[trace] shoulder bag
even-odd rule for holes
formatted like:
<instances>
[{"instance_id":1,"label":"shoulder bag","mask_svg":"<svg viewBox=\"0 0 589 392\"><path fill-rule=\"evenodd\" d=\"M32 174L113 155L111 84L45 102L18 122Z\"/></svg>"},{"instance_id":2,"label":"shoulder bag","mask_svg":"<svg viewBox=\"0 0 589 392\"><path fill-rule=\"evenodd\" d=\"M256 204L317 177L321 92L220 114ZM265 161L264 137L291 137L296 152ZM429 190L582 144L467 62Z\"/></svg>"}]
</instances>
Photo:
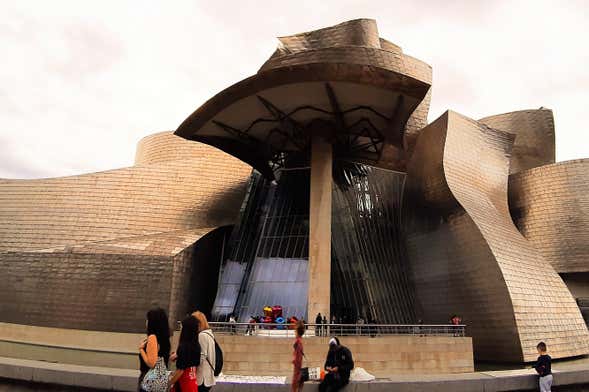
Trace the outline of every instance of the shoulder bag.
<instances>
[{"instance_id":1,"label":"shoulder bag","mask_svg":"<svg viewBox=\"0 0 589 392\"><path fill-rule=\"evenodd\" d=\"M147 372L141 384L141 388L148 392L168 392L168 385L169 377L167 368L164 361L164 357L159 357L154 367Z\"/></svg>"}]
</instances>

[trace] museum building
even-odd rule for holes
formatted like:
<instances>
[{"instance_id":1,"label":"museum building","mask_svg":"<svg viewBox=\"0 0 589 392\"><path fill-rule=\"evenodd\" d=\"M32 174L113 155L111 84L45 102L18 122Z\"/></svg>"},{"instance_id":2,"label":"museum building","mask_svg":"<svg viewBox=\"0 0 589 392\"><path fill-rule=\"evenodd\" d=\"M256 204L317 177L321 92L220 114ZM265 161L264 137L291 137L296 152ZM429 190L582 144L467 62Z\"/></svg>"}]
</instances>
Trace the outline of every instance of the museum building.
<instances>
[{"instance_id":1,"label":"museum building","mask_svg":"<svg viewBox=\"0 0 589 392\"><path fill-rule=\"evenodd\" d=\"M536 359L535 345L542 340L548 344L555 359L589 354L589 163L587 159L555 163L554 120L550 109L524 110L473 120L450 110L428 125L432 69L379 36L375 20L357 19L319 30L279 38L278 48L256 74L221 91L191 114L175 131L150 135L139 142L134 167L77 176L34 180L0 180L0 264L6 283L0 287L1 323L120 332L142 332L146 310L155 305L166 308L174 321L193 309L202 309L213 319L224 320L232 313L244 322L268 305L281 305L285 314L312 320L318 312L348 322L360 317L384 324L447 323L452 314L461 314L477 359L523 362Z\"/></svg>"}]
</instances>

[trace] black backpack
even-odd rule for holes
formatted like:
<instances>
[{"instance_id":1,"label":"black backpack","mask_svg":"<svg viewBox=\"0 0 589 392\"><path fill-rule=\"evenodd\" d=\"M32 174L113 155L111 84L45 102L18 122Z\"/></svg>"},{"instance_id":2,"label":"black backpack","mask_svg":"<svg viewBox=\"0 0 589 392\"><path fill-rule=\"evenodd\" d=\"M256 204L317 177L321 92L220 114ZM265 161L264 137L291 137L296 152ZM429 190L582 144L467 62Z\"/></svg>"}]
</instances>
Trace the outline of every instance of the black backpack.
<instances>
[{"instance_id":1,"label":"black backpack","mask_svg":"<svg viewBox=\"0 0 589 392\"><path fill-rule=\"evenodd\" d=\"M213 335L209 333L209 335L213 338L215 346L215 366L211 363L207 356L206 356L207 361L213 370L214 376L217 377L219 376L222 370L223 366L223 353L219 345ZM205 332L206 334L206 331L202 331Z\"/></svg>"}]
</instances>

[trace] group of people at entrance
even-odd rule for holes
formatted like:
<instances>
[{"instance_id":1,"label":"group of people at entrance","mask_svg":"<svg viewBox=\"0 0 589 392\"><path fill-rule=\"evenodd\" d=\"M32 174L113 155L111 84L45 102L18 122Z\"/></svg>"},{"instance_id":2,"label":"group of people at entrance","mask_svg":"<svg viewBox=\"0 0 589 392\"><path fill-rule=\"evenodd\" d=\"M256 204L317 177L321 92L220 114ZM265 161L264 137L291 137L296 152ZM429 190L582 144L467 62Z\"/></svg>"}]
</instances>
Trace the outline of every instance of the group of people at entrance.
<instances>
[{"instance_id":1,"label":"group of people at entrance","mask_svg":"<svg viewBox=\"0 0 589 392\"><path fill-rule=\"evenodd\" d=\"M197 311L183 320L178 346L175 352L171 352L170 331L167 315L163 309L158 308L147 311L146 320L147 336L139 345L140 376L138 382L138 392L162 392L170 390L174 392L208 392L215 384L215 377L221 371L217 359L222 359L222 354L218 348L212 331L204 314ZM319 392L337 392L349 383L351 371L354 367L353 357L349 349L341 344L337 337L331 337L328 343L329 347L323 368L324 372L319 388ZM304 350L302 338L306 330L305 323L301 320L295 326L296 337L293 347L293 375L291 385L291 392L300 392L304 383L309 379L308 368L303 368ZM539 357L533 367L539 375L539 387L541 392L550 392L552 383L551 358L547 353L546 343L540 342L537 346ZM170 361L176 363L175 371L171 372L167 370Z\"/></svg>"},{"instance_id":2,"label":"group of people at entrance","mask_svg":"<svg viewBox=\"0 0 589 392\"><path fill-rule=\"evenodd\" d=\"M349 349L341 344L337 337L332 337L329 341L329 347L326 360L323 367L325 374L319 386L319 392L337 392L349 383L350 375L354 365L352 355ZM305 326L303 322L299 322L295 329L296 336L293 348L293 375L291 385L291 392L300 392L304 383L308 378L308 369L302 367L304 355L303 343L302 338L305 332Z\"/></svg>"},{"instance_id":3,"label":"group of people at entrance","mask_svg":"<svg viewBox=\"0 0 589 392\"><path fill-rule=\"evenodd\" d=\"M201 312L195 312L183 320L178 346L175 352L171 352L170 331L167 315L162 308L149 310L146 317L147 337L140 342L139 348L140 376L138 382L138 392L162 392L170 390L176 392L208 392L215 384L215 375L216 353L214 336L210 328L205 315ZM170 361L175 363L176 370L170 373L168 367Z\"/></svg>"}]
</instances>

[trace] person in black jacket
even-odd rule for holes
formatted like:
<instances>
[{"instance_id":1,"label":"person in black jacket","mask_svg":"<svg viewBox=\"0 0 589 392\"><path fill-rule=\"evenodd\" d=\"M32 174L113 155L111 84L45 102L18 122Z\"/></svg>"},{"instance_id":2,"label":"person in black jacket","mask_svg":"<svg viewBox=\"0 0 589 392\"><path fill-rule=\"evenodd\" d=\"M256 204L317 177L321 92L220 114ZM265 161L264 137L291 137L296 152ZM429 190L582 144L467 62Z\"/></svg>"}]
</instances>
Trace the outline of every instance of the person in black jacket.
<instances>
[{"instance_id":1,"label":"person in black jacket","mask_svg":"<svg viewBox=\"0 0 589 392\"><path fill-rule=\"evenodd\" d=\"M318 313L315 320L316 327L315 325L316 336L321 336L323 335L322 326L322 317L321 313Z\"/></svg>"},{"instance_id":2,"label":"person in black jacket","mask_svg":"<svg viewBox=\"0 0 589 392\"><path fill-rule=\"evenodd\" d=\"M334 337L329 340L329 349L325 363L324 368L326 372L324 379L319 386L319 392L337 392L349 383L351 370L354 368L354 364L351 352L348 348L340 344L338 338Z\"/></svg>"},{"instance_id":3,"label":"person in black jacket","mask_svg":"<svg viewBox=\"0 0 589 392\"><path fill-rule=\"evenodd\" d=\"M547 347L544 342L540 342L537 346L537 350L539 354L539 356L536 363L533 364L533 367L537 372L539 376L539 387L541 392L550 392L553 380L551 369L551 357L547 353Z\"/></svg>"}]
</instances>

